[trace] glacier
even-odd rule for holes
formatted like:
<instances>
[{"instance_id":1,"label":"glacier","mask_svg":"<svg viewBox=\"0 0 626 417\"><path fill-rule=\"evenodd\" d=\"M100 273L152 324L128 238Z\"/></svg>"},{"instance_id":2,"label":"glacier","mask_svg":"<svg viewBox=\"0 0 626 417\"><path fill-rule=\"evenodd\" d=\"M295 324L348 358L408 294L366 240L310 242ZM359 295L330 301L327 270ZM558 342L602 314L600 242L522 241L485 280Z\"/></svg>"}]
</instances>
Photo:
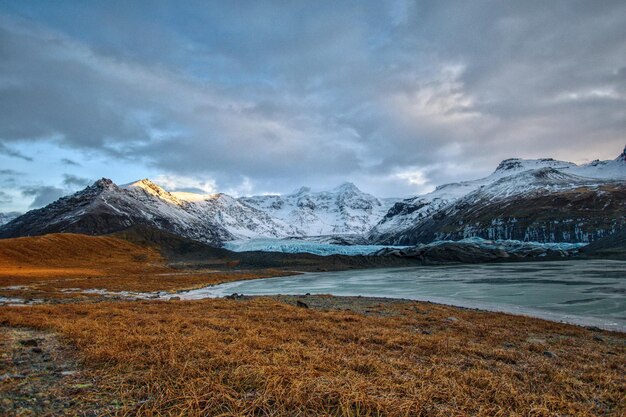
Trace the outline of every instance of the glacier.
<instances>
[{"instance_id":1,"label":"glacier","mask_svg":"<svg viewBox=\"0 0 626 417\"><path fill-rule=\"evenodd\" d=\"M318 242L306 240L261 238L257 239L239 240L227 242L222 246L226 249L237 252L259 251L270 252L295 253L308 253L322 256L337 255L348 255L352 256L361 255L370 255L382 249L389 248L405 248L401 246L369 245L341 245Z\"/></svg>"},{"instance_id":2,"label":"glacier","mask_svg":"<svg viewBox=\"0 0 626 417\"><path fill-rule=\"evenodd\" d=\"M341 245L297 239L282 239L261 238L225 242L224 248L237 252L257 251L291 253L308 253L322 256L337 255L373 255L384 249L406 249L413 246L375 245ZM424 245L417 245L421 248L425 248L450 244L474 246L483 249L499 249L511 253L516 253L534 250L548 250L568 252L576 251L586 245L586 243L551 243L527 242L516 240L490 240L474 237L455 241L445 240L437 241Z\"/></svg>"}]
</instances>

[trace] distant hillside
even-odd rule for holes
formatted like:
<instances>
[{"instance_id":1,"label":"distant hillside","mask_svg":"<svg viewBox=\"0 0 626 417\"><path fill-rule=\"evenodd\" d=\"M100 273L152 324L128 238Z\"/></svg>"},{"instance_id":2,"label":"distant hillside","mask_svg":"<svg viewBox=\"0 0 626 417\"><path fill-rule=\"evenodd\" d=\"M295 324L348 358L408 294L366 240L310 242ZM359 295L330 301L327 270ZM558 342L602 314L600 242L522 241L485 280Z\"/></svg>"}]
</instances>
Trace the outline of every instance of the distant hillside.
<instances>
[{"instance_id":1,"label":"distant hillside","mask_svg":"<svg viewBox=\"0 0 626 417\"><path fill-rule=\"evenodd\" d=\"M43 236L8 239L0 239L0 275L21 273L28 273L28 270L39 273L43 270L48 270L52 275L56 270L62 277L66 274L79 275L97 275L107 271L114 271L118 273L133 271L139 271L148 272L163 269L166 265L165 260L159 252L151 248L141 246L119 238L99 236L99 237L65 233L67 234L50 234Z\"/></svg>"},{"instance_id":2,"label":"distant hillside","mask_svg":"<svg viewBox=\"0 0 626 417\"><path fill-rule=\"evenodd\" d=\"M457 240L470 237L479 237L487 239L509 239L544 242L590 242L608 235L626 226L626 150L617 159L610 161L595 161L589 164L579 166L571 163L549 159L533 160L514 159L503 161L492 175L482 179L440 186L434 192L396 203L376 226L369 233L370 241L381 244L410 244L425 243L443 239Z\"/></svg>"},{"instance_id":3,"label":"distant hillside","mask_svg":"<svg viewBox=\"0 0 626 417\"><path fill-rule=\"evenodd\" d=\"M20 216L21 214L22 213L14 212L8 212L4 213L0 212L0 226L1 226L7 223Z\"/></svg>"}]
</instances>

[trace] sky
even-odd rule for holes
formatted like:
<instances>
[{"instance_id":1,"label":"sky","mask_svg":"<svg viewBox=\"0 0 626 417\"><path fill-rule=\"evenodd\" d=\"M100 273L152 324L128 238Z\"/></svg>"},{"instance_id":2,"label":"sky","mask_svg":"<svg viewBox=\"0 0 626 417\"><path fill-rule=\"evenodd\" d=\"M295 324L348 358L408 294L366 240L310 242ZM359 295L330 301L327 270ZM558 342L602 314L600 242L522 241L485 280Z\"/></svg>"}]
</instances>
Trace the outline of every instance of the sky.
<instances>
[{"instance_id":1,"label":"sky","mask_svg":"<svg viewBox=\"0 0 626 417\"><path fill-rule=\"evenodd\" d=\"M304 185L325 190L348 181L379 197L404 197L428 192L439 184L482 177L493 171L501 159L551 157L580 163L617 157L626 143L626 4L623 0L415 1L114 1L0 1L0 211L23 211L39 207L105 176L120 185L147 177L171 191L226 192L235 195L287 193Z\"/></svg>"}]
</instances>

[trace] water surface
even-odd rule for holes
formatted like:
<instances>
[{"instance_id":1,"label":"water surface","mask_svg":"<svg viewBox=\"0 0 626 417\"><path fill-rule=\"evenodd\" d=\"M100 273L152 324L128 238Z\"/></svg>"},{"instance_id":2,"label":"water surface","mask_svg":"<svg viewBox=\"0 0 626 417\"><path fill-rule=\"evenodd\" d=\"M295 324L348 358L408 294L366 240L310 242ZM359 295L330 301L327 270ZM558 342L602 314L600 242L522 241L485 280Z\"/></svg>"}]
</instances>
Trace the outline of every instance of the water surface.
<instances>
[{"instance_id":1,"label":"water surface","mask_svg":"<svg viewBox=\"0 0 626 417\"><path fill-rule=\"evenodd\" d=\"M569 261L445 266L430 266L407 268L375 269L317 273L307 273L303 275L235 282L191 291L181 294L184 299L219 297L235 293L250 295L295 294L330 294L344 296L363 296L401 298L435 302L459 306L509 312L584 325L593 325L614 330L626 331L626 261L590 260Z\"/></svg>"}]
</instances>

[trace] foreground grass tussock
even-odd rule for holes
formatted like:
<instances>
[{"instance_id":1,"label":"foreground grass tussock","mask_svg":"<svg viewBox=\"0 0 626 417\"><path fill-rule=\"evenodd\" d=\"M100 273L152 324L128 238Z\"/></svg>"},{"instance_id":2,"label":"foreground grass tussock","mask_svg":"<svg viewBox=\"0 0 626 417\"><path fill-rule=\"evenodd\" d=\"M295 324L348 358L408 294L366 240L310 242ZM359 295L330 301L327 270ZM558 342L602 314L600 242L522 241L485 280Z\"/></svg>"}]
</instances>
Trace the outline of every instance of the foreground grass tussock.
<instances>
[{"instance_id":1,"label":"foreground grass tussock","mask_svg":"<svg viewBox=\"0 0 626 417\"><path fill-rule=\"evenodd\" d=\"M0 308L0 324L54 330L76 348L82 362L99 379L101 388L120 397L119 415L166 416L229 416L233 415L272 416L572 416L623 415L625 410L626 340L624 335L603 333L601 338L585 329L521 317L465 310L414 302L381 302L361 300L357 311L302 309L271 298L236 300L208 300L189 302L127 302ZM313 306L318 296L302 299Z\"/></svg>"}]
</instances>

